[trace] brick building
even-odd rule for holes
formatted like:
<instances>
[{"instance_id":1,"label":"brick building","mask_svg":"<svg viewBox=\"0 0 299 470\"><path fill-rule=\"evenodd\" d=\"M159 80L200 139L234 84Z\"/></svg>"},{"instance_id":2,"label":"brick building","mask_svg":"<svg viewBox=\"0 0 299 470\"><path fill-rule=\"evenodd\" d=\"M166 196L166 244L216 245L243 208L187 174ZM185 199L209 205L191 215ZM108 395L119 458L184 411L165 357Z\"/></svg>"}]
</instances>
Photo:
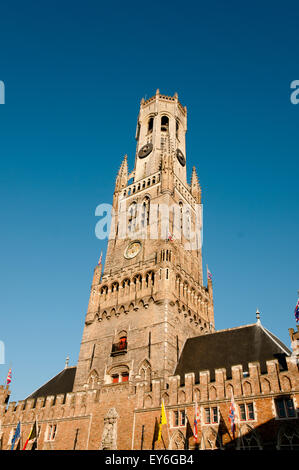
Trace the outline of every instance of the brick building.
<instances>
[{"instance_id":1,"label":"brick building","mask_svg":"<svg viewBox=\"0 0 299 470\"><path fill-rule=\"evenodd\" d=\"M299 447L298 406L299 398L298 349L299 331L289 330L292 342L292 352L275 336L262 325L258 311L255 324L215 331L212 280L209 275L206 287L203 281L201 242L201 187L194 167L189 185L187 181L185 137L187 126L187 110L180 103L176 94L172 97L162 95L158 89L154 97L141 102L136 131L137 144L134 169L130 174L126 155L117 175L113 200L112 222L104 269L101 262L95 267L77 367L67 367L23 401L9 403L9 387L0 386L1 449L8 449L17 423L21 421L21 446L35 421L38 425L38 440L28 445L47 450L78 449L295 449ZM156 432L163 400L166 409L167 423L162 429L162 439L157 441ZM233 434L229 422L229 411L233 395L238 418ZM195 406L199 409L198 441L192 434Z\"/></svg>"}]
</instances>

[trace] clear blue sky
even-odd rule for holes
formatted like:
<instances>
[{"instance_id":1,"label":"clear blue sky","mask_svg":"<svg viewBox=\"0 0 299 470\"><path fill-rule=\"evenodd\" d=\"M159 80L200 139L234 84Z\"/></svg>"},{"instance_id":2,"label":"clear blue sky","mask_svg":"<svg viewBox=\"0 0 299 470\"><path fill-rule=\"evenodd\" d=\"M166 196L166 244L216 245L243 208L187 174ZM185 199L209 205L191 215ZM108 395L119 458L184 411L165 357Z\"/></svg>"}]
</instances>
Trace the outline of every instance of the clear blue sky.
<instances>
[{"instance_id":1,"label":"clear blue sky","mask_svg":"<svg viewBox=\"0 0 299 470\"><path fill-rule=\"evenodd\" d=\"M1 231L0 298L1 320L0 338L6 345L6 364L0 366L0 382L4 383L10 363L13 369L12 400L24 398L63 368L66 355L70 355L72 366L77 362L94 266L106 244L95 237L95 207L102 202L111 202L116 174L124 154L128 153L131 170L134 162L136 121L141 97L155 94L156 88L168 95L178 92L180 101L188 107L187 164L190 179L193 164L197 167L203 191L204 213L204 262L213 273L216 329L222 329L255 322L256 307L260 308L262 323L289 346L288 327L295 327L294 312L299 287L298 258L298 241L299 107L290 103L290 82L299 78L299 2L263 1L191 1L138 2L62 1L19 1L1 3L0 20L0 79L6 84L6 104L0 106L0 177Z\"/></svg>"}]
</instances>

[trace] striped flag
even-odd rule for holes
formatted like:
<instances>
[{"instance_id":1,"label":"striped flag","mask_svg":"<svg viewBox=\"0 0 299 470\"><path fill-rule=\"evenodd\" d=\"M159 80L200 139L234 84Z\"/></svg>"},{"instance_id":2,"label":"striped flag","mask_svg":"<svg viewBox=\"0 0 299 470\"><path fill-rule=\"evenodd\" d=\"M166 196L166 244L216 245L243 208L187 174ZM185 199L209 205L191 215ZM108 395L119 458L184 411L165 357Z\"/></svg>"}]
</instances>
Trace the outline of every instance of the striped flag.
<instances>
[{"instance_id":1,"label":"striped flag","mask_svg":"<svg viewBox=\"0 0 299 470\"><path fill-rule=\"evenodd\" d=\"M12 372L11 367L8 372L7 378L6 380L8 386L11 382L12 376Z\"/></svg>"},{"instance_id":2,"label":"striped flag","mask_svg":"<svg viewBox=\"0 0 299 470\"><path fill-rule=\"evenodd\" d=\"M207 267L207 278L210 280L212 280L212 274Z\"/></svg>"},{"instance_id":3,"label":"striped flag","mask_svg":"<svg viewBox=\"0 0 299 470\"><path fill-rule=\"evenodd\" d=\"M229 419L231 427L231 431L234 437L236 426L236 407L234 399L233 393L232 391L231 402L229 412Z\"/></svg>"},{"instance_id":4,"label":"striped flag","mask_svg":"<svg viewBox=\"0 0 299 470\"><path fill-rule=\"evenodd\" d=\"M102 264L102 250L100 256L98 263L99 265Z\"/></svg>"},{"instance_id":5,"label":"striped flag","mask_svg":"<svg viewBox=\"0 0 299 470\"><path fill-rule=\"evenodd\" d=\"M14 448L14 446L18 438L20 438L21 430L21 425L20 421L19 421L17 426L13 437L11 443L11 450L15 449Z\"/></svg>"},{"instance_id":6,"label":"striped flag","mask_svg":"<svg viewBox=\"0 0 299 470\"><path fill-rule=\"evenodd\" d=\"M195 405L194 423L193 430L193 434L196 441L197 443L198 439L198 426L200 422L200 417L197 402Z\"/></svg>"},{"instance_id":7,"label":"striped flag","mask_svg":"<svg viewBox=\"0 0 299 470\"><path fill-rule=\"evenodd\" d=\"M299 323L299 299L298 297L298 301L297 303L294 311L296 322L297 323Z\"/></svg>"},{"instance_id":8,"label":"striped flag","mask_svg":"<svg viewBox=\"0 0 299 470\"><path fill-rule=\"evenodd\" d=\"M22 450L25 450L29 441L37 438L38 431L37 428L37 422L35 421L32 427L29 435Z\"/></svg>"}]
</instances>

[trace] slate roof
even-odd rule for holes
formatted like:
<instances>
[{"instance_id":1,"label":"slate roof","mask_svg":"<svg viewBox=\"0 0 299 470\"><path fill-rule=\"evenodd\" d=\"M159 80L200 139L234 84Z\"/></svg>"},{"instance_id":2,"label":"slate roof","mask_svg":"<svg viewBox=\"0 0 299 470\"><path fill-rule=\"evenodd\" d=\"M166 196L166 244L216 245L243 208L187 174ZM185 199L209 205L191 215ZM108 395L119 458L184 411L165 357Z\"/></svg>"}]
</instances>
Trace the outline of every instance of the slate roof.
<instances>
[{"instance_id":1,"label":"slate roof","mask_svg":"<svg viewBox=\"0 0 299 470\"><path fill-rule=\"evenodd\" d=\"M64 369L58 374L25 399L33 398L44 397L51 395L65 394L71 392L72 392L73 388L76 370L76 367L69 367Z\"/></svg>"},{"instance_id":2,"label":"slate roof","mask_svg":"<svg viewBox=\"0 0 299 470\"><path fill-rule=\"evenodd\" d=\"M243 372L248 371L248 362L260 362L261 369L261 373L267 372L266 363L267 360L278 359L281 371L286 369L286 362L285 357L292 354L288 349L279 339L260 324L253 324L235 328L224 330L187 339L180 356L174 375L180 375L182 384L184 381L184 374L191 372L195 372L195 381L199 383L199 371L209 370L211 381L215 380L215 369L220 368L226 368L227 378L231 378L231 366L241 364L243 367Z\"/></svg>"}]
</instances>

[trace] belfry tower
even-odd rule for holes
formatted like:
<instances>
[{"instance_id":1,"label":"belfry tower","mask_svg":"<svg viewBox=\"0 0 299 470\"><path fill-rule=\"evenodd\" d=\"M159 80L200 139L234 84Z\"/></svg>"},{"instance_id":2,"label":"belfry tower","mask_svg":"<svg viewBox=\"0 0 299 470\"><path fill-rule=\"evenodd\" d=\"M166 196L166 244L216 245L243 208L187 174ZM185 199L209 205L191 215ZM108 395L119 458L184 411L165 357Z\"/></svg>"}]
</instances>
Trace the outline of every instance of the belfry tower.
<instances>
[{"instance_id":1,"label":"belfry tower","mask_svg":"<svg viewBox=\"0 0 299 470\"><path fill-rule=\"evenodd\" d=\"M80 390L89 384L100 385L125 381L138 377L164 379L169 375L173 374L183 345L187 338L214 331L212 280L208 279L208 287L203 286L202 257L197 211L201 206L201 190L195 168L192 172L191 183L187 183L185 138L187 127L187 109L180 104L177 93L172 97L163 95L157 90L155 95L147 100L142 99L137 123L136 138L137 142L134 169L130 174L126 155L117 175L113 200L113 216L104 269L100 263L95 268L77 368L74 391Z\"/></svg>"}]
</instances>

